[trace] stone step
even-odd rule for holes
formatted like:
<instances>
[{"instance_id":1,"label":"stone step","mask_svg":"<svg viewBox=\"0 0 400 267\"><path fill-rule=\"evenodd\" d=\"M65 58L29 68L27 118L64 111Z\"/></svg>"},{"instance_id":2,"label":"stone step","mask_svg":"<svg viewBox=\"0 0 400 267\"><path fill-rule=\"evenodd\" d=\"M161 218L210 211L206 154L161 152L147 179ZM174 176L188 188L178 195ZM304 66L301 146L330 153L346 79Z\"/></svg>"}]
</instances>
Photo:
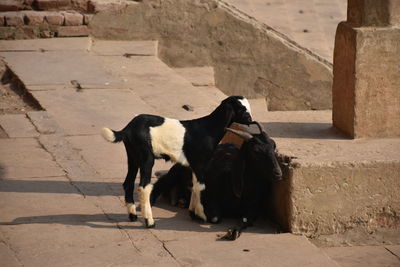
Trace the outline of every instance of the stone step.
<instances>
[{"instance_id":1,"label":"stone step","mask_svg":"<svg viewBox=\"0 0 400 267\"><path fill-rule=\"evenodd\" d=\"M278 150L288 164L284 171L285 179L281 182L274 184L274 205L276 219L292 233L304 234L313 239L315 243L326 246L357 245L399 244L398 217L396 211L399 210L400 182L398 178L400 171L400 138L384 139L356 140L348 139L339 134L332 126L332 111L312 111L280 112L258 112L255 116L262 124L270 136L276 141Z\"/></svg>"}]
</instances>

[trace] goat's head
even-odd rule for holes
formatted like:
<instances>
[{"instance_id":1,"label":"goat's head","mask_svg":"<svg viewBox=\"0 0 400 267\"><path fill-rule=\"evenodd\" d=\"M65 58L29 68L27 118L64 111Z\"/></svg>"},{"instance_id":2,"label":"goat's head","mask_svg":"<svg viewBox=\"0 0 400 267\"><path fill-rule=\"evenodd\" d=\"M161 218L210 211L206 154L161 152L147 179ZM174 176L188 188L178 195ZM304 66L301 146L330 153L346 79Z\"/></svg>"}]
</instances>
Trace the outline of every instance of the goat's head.
<instances>
[{"instance_id":1,"label":"goat's head","mask_svg":"<svg viewBox=\"0 0 400 267\"><path fill-rule=\"evenodd\" d=\"M242 96L231 96L222 101L222 104L229 105L232 109L234 115L233 117L233 121L239 123L249 125L252 121L251 110L250 105L247 99Z\"/></svg>"},{"instance_id":2,"label":"goat's head","mask_svg":"<svg viewBox=\"0 0 400 267\"><path fill-rule=\"evenodd\" d=\"M227 130L239 136L245 140L242 146L241 150L246 160L256 172L261 174L264 177L266 177L272 180L282 180L282 171L278 162L277 158L276 149L276 145L274 141L262 130L261 125L256 122L252 122L260 128L260 134L252 134L238 130L227 128Z\"/></svg>"}]
</instances>

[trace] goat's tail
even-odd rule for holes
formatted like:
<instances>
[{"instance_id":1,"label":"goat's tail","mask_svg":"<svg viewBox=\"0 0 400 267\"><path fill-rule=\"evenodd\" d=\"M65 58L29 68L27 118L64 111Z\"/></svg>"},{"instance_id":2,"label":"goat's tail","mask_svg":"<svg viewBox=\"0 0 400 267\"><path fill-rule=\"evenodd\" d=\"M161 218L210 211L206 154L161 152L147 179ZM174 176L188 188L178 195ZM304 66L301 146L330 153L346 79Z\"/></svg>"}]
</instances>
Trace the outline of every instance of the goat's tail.
<instances>
[{"instance_id":1,"label":"goat's tail","mask_svg":"<svg viewBox=\"0 0 400 267\"><path fill-rule=\"evenodd\" d=\"M124 132L122 131L115 131L105 127L103 128L102 129L101 134L103 137L105 139L110 142L115 143L120 142L122 141L124 136Z\"/></svg>"}]
</instances>

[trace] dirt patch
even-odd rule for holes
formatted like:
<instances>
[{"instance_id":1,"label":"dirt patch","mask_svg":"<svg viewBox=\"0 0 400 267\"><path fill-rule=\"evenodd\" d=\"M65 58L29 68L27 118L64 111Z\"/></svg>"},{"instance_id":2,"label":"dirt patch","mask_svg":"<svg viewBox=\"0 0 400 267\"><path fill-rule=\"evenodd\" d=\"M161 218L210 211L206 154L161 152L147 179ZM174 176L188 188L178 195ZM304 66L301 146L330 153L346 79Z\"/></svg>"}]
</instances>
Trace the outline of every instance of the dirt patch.
<instances>
[{"instance_id":1,"label":"dirt patch","mask_svg":"<svg viewBox=\"0 0 400 267\"><path fill-rule=\"evenodd\" d=\"M7 114L23 114L30 111L41 110L36 103L32 100L32 98L24 89L20 82L11 72L7 67L4 61L0 60L0 76L1 80L0 85L0 115ZM0 127L0 138L2 135Z\"/></svg>"}]
</instances>

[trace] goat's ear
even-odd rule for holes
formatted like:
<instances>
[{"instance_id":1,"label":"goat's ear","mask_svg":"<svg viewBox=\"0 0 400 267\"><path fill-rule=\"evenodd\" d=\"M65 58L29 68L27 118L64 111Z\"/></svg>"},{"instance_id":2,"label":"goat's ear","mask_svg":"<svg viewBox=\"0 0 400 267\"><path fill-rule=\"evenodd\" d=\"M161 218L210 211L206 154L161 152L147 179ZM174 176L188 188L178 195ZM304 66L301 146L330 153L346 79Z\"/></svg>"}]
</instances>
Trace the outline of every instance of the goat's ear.
<instances>
[{"instance_id":1,"label":"goat's ear","mask_svg":"<svg viewBox=\"0 0 400 267\"><path fill-rule=\"evenodd\" d=\"M233 173L231 181L232 185L232 190L235 196L239 198L241 197L243 189L244 179L245 162L240 156L236 161L233 167L232 173Z\"/></svg>"}]
</instances>

